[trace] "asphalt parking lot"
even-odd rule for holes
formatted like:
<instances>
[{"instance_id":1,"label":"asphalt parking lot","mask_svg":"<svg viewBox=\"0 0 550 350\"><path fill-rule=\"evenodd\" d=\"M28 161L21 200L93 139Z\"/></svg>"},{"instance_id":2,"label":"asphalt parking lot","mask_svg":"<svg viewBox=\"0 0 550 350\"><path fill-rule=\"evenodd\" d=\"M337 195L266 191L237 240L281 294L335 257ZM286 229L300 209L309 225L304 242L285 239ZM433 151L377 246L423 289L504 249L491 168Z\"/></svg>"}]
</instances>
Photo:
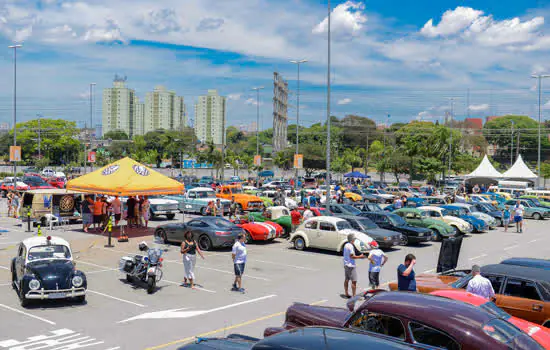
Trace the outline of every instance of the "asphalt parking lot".
<instances>
[{"instance_id":1,"label":"asphalt parking lot","mask_svg":"<svg viewBox=\"0 0 550 350\"><path fill-rule=\"evenodd\" d=\"M248 243L248 260L244 281L246 292L242 294L230 291L233 275L230 249L206 252L206 259L198 261L196 270L198 289L191 289L181 286L183 267L178 245L164 245L164 276L155 294L148 295L144 287L128 284L117 269L119 258L127 253L137 253L137 245L142 239L152 244L152 237L136 238L127 243L115 243L115 248L105 248L106 238L79 232L77 225L43 232L70 240L78 268L87 274L89 288L86 304L59 302L35 303L27 308L22 308L12 287L9 269L10 260L15 254L15 245L30 235L17 221L1 215L0 223L0 243L0 349L76 349L83 348L95 350L134 349L175 349L199 336L221 336L233 333L240 333L260 337L265 327L282 325L285 309L293 302L315 303L343 307L346 301L339 296L343 293L343 271L341 257L335 253L319 251L295 251L285 239L269 243ZM512 228L505 234L503 227L483 234L471 234L464 239L458 267L468 268L475 263L480 265L498 262L504 258L515 256L548 258L550 238L547 228L549 221L527 221L524 233L519 234ZM417 258L416 273L435 271L440 243L429 243L416 246L400 247L387 250L389 260L381 274L383 286L396 278L396 269L407 253L414 253ZM359 289L367 288L368 276L368 261L358 262ZM168 221L153 221L153 227Z\"/></svg>"}]
</instances>

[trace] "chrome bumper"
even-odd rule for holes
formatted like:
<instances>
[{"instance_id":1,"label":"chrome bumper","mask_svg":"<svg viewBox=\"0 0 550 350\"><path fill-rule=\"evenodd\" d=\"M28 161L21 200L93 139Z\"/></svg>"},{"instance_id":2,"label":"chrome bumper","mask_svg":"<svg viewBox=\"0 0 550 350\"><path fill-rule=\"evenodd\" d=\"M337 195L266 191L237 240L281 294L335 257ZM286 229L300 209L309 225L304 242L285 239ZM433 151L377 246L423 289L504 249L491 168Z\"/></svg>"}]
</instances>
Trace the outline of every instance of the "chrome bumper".
<instances>
[{"instance_id":1,"label":"chrome bumper","mask_svg":"<svg viewBox=\"0 0 550 350\"><path fill-rule=\"evenodd\" d=\"M78 288L74 287L70 289L54 290L46 290L42 289L38 290L31 290L24 296L28 299L38 299L42 300L47 299L59 299L72 298L86 295L86 289L82 287Z\"/></svg>"}]
</instances>

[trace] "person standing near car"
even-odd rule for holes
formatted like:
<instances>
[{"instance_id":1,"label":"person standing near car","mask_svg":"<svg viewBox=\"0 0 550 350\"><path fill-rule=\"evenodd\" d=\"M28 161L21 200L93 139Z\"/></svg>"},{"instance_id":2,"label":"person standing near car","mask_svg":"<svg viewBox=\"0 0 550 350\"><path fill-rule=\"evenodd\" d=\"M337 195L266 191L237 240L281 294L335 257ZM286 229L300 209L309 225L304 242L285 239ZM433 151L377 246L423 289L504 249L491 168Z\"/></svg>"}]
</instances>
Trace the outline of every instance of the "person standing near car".
<instances>
[{"instance_id":1,"label":"person standing near car","mask_svg":"<svg viewBox=\"0 0 550 350\"><path fill-rule=\"evenodd\" d=\"M89 228L93 223L93 201L89 195L85 195L84 200L81 204L81 209L83 225L83 231L87 233Z\"/></svg>"},{"instance_id":2,"label":"person standing near car","mask_svg":"<svg viewBox=\"0 0 550 350\"><path fill-rule=\"evenodd\" d=\"M305 210L303 214L303 221L305 221L313 217L314 217L314 215L312 211L311 211L309 206L306 206Z\"/></svg>"},{"instance_id":3,"label":"person standing near car","mask_svg":"<svg viewBox=\"0 0 550 350\"><path fill-rule=\"evenodd\" d=\"M181 245L181 249L180 250L183 256L183 263L185 272L184 281L183 285L194 289L194 281L195 279L194 270L196 263L196 258L197 252L204 260L204 256L202 252L194 239L191 231L187 231L184 236L184 240Z\"/></svg>"},{"instance_id":4,"label":"person standing near car","mask_svg":"<svg viewBox=\"0 0 550 350\"><path fill-rule=\"evenodd\" d=\"M118 226L121 219L122 205L122 204L118 196L115 196L114 200L111 203L112 210L115 218L115 226Z\"/></svg>"},{"instance_id":5,"label":"person standing near car","mask_svg":"<svg viewBox=\"0 0 550 350\"><path fill-rule=\"evenodd\" d=\"M495 299L495 293L491 282L480 274L480 265L473 265L471 272L473 277L469 281L467 286L466 291L471 293L485 298L491 300Z\"/></svg>"},{"instance_id":6,"label":"person standing near car","mask_svg":"<svg viewBox=\"0 0 550 350\"><path fill-rule=\"evenodd\" d=\"M296 207L291 212L291 216L292 232L293 234L296 230L296 228L300 225L302 218L302 216Z\"/></svg>"},{"instance_id":7,"label":"person standing near car","mask_svg":"<svg viewBox=\"0 0 550 350\"><path fill-rule=\"evenodd\" d=\"M236 197L232 196L230 205L229 214L229 219L236 218L237 210L237 203L235 202L235 198Z\"/></svg>"},{"instance_id":8,"label":"person standing near car","mask_svg":"<svg viewBox=\"0 0 550 350\"><path fill-rule=\"evenodd\" d=\"M133 196L129 196L129 197L127 201L127 213L126 217L128 225L128 227L132 227L133 223L134 225L135 214L136 200Z\"/></svg>"},{"instance_id":9,"label":"person standing near car","mask_svg":"<svg viewBox=\"0 0 550 350\"><path fill-rule=\"evenodd\" d=\"M215 208L216 206L216 216L221 217L223 217L223 207L221 203L221 200L218 198L216 201Z\"/></svg>"},{"instance_id":10,"label":"person standing near car","mask_svg":"<svg viewBox=\"0 0 550 350\"><path fill-rule=\"evenodd\" d=\"M384 266L388 259L387 255L380 249L376 241L372 241L370 244L373 249L369 252L368 259L370 261L369 270L369 282L372 289L378 289L380 284L379 280L379 276L381 271L381 267Z\"/></svg>"},{"instance_id":11,"label":"person standing near car","mask_svg":"<svg viewBox=\"0 0 550 350\"><path fill-rule=\"evenodd\" d=\"M102 220L103 208L103 203L99 195L97 195L95 200L93 204L93 222L94 230L97 230L96 231L101 229Z\"/></svg>"},{"instance_id":12,"label":"person standing near car","mask_svg":"<svg viewBox=\"0 0 550 350\"><path fill-rule=\"evenodd\" d=\"M508 204L507 206L506 204L505 209L502 210L502 216L503 220L504 231L507 232L508 227L510 220L511 215L510 210Z\"/></svg>"},{"instance_id":13,"label":"person standing near car","mask_svg":"<svg viewBox=\"0 0 550 350\"><path fill-rule=\"evenodd\" d=\"M142 200L141 207L141 217L143 218L144 224L144 226L147 230L148 226L149 219L150 213L150 202L148 198L148 196L144 196Z\"/></svg>"},{"instance_id":14,"label":"person standing near car","mask_svg":"<svg viewBox=\"0 0 550 350\"><path fill-rule=\"evenodd\" d=\"M404 264L400 264L397 269L398 289L400 291L415 291L417 290L416 286L415 273L413 268L416 263L416 257L412 254L408 254L405 258Z\"/></svg>"},{"instance_id":15,"label":"person standing near car","mask_svg":"<svg viewBox=\"0 0 550 350\"><path fill-rule=\"evenodd\" d=\"M353 243L355 240L355 234L352 233L347 235L347 242L344 246L343 253L343 259L345 276L344 287L344 295L346 298L350 298L356 295L357 281L358 279L355 260L364 258L363 254L356 255L355 248ZM348 289L349 283L351 280L351 285L352 295L349 294Z\"/></svg>"},{"instance_id":16,"label":"person standing near car","mask_svg":"<svg viewBox=\"0 0 550 350\"><path fill-rule=\"evenodd\" d=\"M238 291L244 293L245 289L242 286L242 277L244 273L247 256L247 251L245 242L246 238L245 233L241 233L237 235L237 240L232 248L232 258L234 266L235 278L234 282L232 286L232 291Z\"/></svg>"},{"instance_id":17,"label":"person standing near car","mask_svg":"<svg viewBox=\"0 0 550 350\"><path fill-rule=\"evenodd\" d=\"M520 200L516 200L518 201L514 207L514 221L516 224L516 229L518 233L522 233L523 231L523 221L524 211L525 209Z\"/></svg>"}]
</instances>

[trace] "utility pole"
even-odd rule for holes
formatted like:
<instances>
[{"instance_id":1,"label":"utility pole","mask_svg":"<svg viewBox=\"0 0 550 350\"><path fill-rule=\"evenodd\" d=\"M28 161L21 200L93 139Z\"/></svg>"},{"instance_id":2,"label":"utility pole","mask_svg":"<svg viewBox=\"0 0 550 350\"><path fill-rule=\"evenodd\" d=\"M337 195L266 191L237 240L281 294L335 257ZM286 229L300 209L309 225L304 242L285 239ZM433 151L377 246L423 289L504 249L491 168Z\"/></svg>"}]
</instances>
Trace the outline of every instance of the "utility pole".
<instances>
[{"instance_id":1,"label":"utility pole","mask_svg":"<svg viewBox=\"0 0 550 350\"><path fill-rule=\"evenodd\" d=\"M519 129L517 133L517 140L516 144L517 142L516 149L516 159L518 158L520 150L520 139L521 129Z\"/></svg>"},{"instance_id":2,"label":"utility pole","mask_svg":"<svg viewBox=\"0 0 550 350\"><path fill-rule=\"evenodd\" d=\"M302 64L308 62L307 60L304 59L300 60L293 60L289 62L297 65L297 106L296 111L297 115L296 124L296 150L295 154L298 155L299 153L299 124L300 102L300 64ZM295 170L295 186L297 186L299 169L297 167Z\"/></svg>"},{"instance_id":3,"label":"utility pole","mask_svg":"<svg viewBox=\"0 0 550 350\"><path fill-rule=\"evenodd\" d=\"M90 105L90 120L89 139L90 147L89 151L91 152L92 148L93 150L92 144L92 140L93 120L93 113L94 109L93 100L93 87L97 84L95 83L90 83L89 87L90 91L89 93ZM94 171L93 170L93 164L94 163L90 162L90 172ZM84 155L87 159L88 155L88 154Z\"/></svg>"},{"instance_id":4,"label":"utility pole","mask_svg":"<svg viewBox=\"0 0 550 350\"><path fill-rule=\"evenodd\" d=\"M226 109L224 108L223 128L222 135L222 152L221 156L222 160L221 161L222 165L221 174L221 179L222 183L223 183L225 175L225 162L226 142L226 131L227 133L226 125L226 120L225 113Z\"/></svg>"},{"instance_id":5,"label":"utility pole","mask_svg":"<svg viewBox=\"0 0 550 350\"><path fill-rule=\"evenodd\" d=\"M540 179L541 173L540 169L541 165L541 122L542 124L541 115L542 117L541 110L542 87L542 79L550 77L549 75L538 74L540 75L532 75L532 78L536 78L538 81L538 148L537 171L537 177L538 175L537 183L537 187L540 187Z\"/></svg>"},{"instance_id":6,"label":"utility pole","mask_svg":"<svg viewBox=\"0 0 550 350\"><path fill-rule=\"evenodd\" d=\"M260 90L264 89L263 85L260 87L256 87L252 89L252 90L256 91L257 95L257 128L256 128L257 150L256 155L259 155L259 131L260 115L260 111L259 107L260 103L260 99L259 94ZM256 187L259 187L259 169L258 167L257 176Z\"/></svg>"},{"instance_id":7,"label":"utility pole","mask_svg":"<svg viewBox=\"0 0 550 350\"><path fill-rule=\"evenodd\" d=\"M387 123L385 124L383 136L383 152L382 157L385 158L386 154L386 139L387 129L389 128L390 118L390 114L388 111L387 118ZM384 170L381 174L381 179L380 177L381 182L384 182L385 180L385 174Z\"/></svg>"},{"instance_id":8,"label":"utility pole","mask_svg":"<svg viewBox=\"0 0 550 350\"><path fill-rule=\"evenodd\" d=\"M453 120L454 98L450 98L450 122L449 126L450 130L449 147L449 154L448 171L449 175L451 174L452 160L452 151L453 133L452 135L453 127Z\"/></svg>"},{"instance_id":9,"label":"utility pole","mask_svg":"<svg viewBox=\"0 0 550 350\"><path fill-rule=\"evenodd\" d=\"M327 30L328 37L327 52L328 56L327 65L327 122L326 161L326 201L326 205L327 211L329 211L331 194L330 195L331 177L331 158L330 160L331 152L331 125L330 114L331 86L331 76L330 72L331 66L331 4L330 0L328 0L327 8L328 12L327 22L328 24L328 32Z\"/></svg>"},{"instance_id":10,"label":"utility pole","mask_svg":"<svg viewBox=\"0 0 550 350\"><path fill-rule=\"evenodd\" d=\"M37 115L38 119L38 158L40 161L41 157L41 117L43 116Z\"/></svg>"},{"instance_id":11,"label":"utility pole","mask_svg":"<svg viewBox=\"0 0 550 350\"><path fill-rule=\"evenodd\" d=\"M14 50L14 73L13 96L13 145L17 147L17 132L16 128L17 118L17 49L23 46L19 44L15 44L17 45L12 45L7 47ZM13 163L13 172L15 178L16 172L17 163L15 160Z\"/></svg>"},{"instance_id":12,"label":"utility pole","mask_svg":"<svg viewBox=\"0 0 550 350\"><path fill-rule=\"evenodd\" d=\"M513 142L514 144L513 136L514 126L514 122L512 119L511 124L511 141L510 162L511 167L513 164Z\"/></svg>"}]
</instances>

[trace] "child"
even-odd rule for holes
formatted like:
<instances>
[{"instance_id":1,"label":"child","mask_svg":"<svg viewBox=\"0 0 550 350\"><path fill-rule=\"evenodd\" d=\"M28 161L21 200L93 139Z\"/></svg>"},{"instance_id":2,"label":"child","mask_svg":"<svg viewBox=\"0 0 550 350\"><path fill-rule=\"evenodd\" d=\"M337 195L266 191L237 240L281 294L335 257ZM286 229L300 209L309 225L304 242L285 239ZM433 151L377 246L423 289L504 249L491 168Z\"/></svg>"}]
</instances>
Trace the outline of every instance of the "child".
<instances>
[{"instance_id":1,"label":"child","mask_svg":"<svg viewBox=\"0 0 550 350\"><path fill-rule=\"evenodd\" d=\"M502 214L504 229L505 232L507 232L508 227L511 215L508 204L506 205L504 210L502 210Z\"/></svg>"}]
</instances>

